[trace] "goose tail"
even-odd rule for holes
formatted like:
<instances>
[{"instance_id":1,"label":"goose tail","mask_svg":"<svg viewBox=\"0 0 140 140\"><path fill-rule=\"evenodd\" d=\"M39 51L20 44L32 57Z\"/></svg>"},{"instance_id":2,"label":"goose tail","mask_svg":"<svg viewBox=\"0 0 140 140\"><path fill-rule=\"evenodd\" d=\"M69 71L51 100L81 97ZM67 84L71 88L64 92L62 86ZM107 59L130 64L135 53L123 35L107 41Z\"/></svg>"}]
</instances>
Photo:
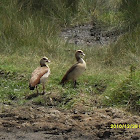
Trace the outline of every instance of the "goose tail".
<instances>
[{"instance_id":1,"label":"goose tail","mask_svg":"<svg viewBox=\"0 0 140 140\"><path fill-rule=\"evenodd\" d=\"M64 75L64 76L61 81L60 84L64 85L67 81L67 75Z\"/></svg>"},{"instance_id":2,"label":"goose tail","mask_svg":"<svg viewBox=\"0 0 140 140\"><path fill-rule=\"evenodd\" d=\"M35 87L31 86L31 84L29 84L29 88L30 90L34 90Z\"/></svg>"}]
</instances>

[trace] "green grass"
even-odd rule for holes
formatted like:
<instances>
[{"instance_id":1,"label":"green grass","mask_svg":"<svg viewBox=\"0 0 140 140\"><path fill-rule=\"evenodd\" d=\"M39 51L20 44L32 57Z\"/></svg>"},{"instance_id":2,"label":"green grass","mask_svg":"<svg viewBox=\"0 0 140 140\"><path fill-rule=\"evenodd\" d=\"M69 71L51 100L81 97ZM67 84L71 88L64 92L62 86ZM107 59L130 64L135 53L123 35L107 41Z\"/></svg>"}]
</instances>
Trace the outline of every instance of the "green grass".
<instances>
[{"instance_id":1,"label":"green grass","mask_svg":"<svg viewBox=\"0 0 140 140\"><path fill-rule=\"evenodd\" d=\"M138 98L140 89L139 88L139 71L140 67L139 62L140 44L139 39L140 27L138 26L132 31L120 37L117 43L102 47L91 46L93 47L83 46L76 46L71 44L67 44L63 39L59 37L60 32L63 27L67 27L78 24L86 23L92 20L94 15L98 20L108 24L110 27L115 26L123 28L123 14L114 10L107 11L108 6L103 10L106 12L100 11L100 2L96 7L96 3L91 0L86 1L84 0L79 0L78 11L72 12L70 14L70 7L68 8L61 6L60 8L57 2L54 7L57 7L57 12L51 11L46 15L43 10L32 10L31 7L28 9L20 9L17 5L17 0L11 1L3 1L3 2L0 8L2 12L0 15L1 18L0 31L0 100L4 103L14 103L23 104L28 102L24 97L32 93L28 87L30 76L34 69L39 66L39 61L42 56L46 56L52 61L49 65L51 69L51 74L46 85L46 91L49 95L40 96L33 99L33 103L47 106L54 105L66 109L82 105L86 107L92 108L96 106L122 106L130 109L131 110L139 110L139 106L140 102ZM77 88L73 89L71 82L67 83L64 88L59 83L64 74L71 65L75 63L74 53L76 49L81 49L86 53L85 59L87 66L87 70L78 80L79 84ZM131 71L129 70L132 65L136 65L135 76L130 78ZM39 92L43 91L41 85L39 85ZM96 8L93 10L93 6Z\"/></svg>"},{"instance_id":2,"label":"green grass","mask_svg":"<svg viewBox=\"0 0 140 140\"><path fill-rule=\"evenodd\" d=\"M107 98L104 100L106 105L107 103L110 106L126 106L129 111L130 111L134 110L139 111L140 105L139 99L140 95L140 91L139 84L140 86L140 81L139 77L140 75L139 71L134 71L136 70L132 71L127 75L121 79L119 77L119 82L118 79L116 83L112 83L112 85L108 89L104 95L104 98Z\"/></svg>"}]
</instances>

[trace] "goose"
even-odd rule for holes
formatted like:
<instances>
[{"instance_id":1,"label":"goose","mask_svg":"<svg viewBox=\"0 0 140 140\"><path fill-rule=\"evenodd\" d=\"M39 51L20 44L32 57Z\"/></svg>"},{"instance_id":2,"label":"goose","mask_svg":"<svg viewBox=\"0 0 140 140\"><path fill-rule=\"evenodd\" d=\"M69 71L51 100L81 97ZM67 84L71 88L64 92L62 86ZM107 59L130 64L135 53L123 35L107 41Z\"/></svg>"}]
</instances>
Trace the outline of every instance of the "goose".
<instances>
[{"instance_id":1,"label":"goose","mask_svg":"<svg viewBox=\"0 0 140 140\"><path fill-rule=\"evenodd\" d=\"M75 55L77 62L77 63L72 66L66 73L62 79L60 83L60 85L61 83L63 87L64 85L67 81L72 80L74 83L74 89L76 87L77 81L76 81L79 76L85 71L86 67L86 63L81 56L85 56L84 52L81 50L77 50L75 54Z\"/></svg>"},{"instance_id":2,"label":"goose","mask_svg":"<svg viewBox=\"0 0 140 140\"><path fill-rule=\"evenodd\" d=\"M50 62L48 58L47 57L43 57L40 61L40 67L38 67L32 72L29 84L29 88L30 90L34 90L36 87L37 93L38 95L38 89L37 88L38 84L42 83L43 87L43 94L45 94L45 83L50 74L50 69L48 65L45 63L49 63Z\"/></svg>"}]
</instances>

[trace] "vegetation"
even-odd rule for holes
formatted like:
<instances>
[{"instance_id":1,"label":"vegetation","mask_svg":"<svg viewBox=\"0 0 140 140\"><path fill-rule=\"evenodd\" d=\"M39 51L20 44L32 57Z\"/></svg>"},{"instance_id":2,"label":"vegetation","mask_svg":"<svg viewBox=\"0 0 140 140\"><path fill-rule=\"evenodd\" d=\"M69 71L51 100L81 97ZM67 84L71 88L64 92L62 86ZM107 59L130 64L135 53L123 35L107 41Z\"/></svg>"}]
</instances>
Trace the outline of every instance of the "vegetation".
<instances>
[{"instance_id":1,"label":"vegetation","mask_svg":"<svg viewBox=\"0 0 140 140\"><path fill-rule=\"evenodd\" d=\"M139 101L140 91L139 87L140 81L139 63L140 43L139 37L140 29L139 23L140 9L139 11L140 2L136 0L131 1L127 0L120 0L115 2L111 0L107 1L103 0L98 1L94 0L41 0L43 1L35 0L9 0L5 1L3 0L0 5L0 11L1 9L0 18L1 20L0 27L0 100L4 103L13 103L13 101L22 104L26 102L25 96L32 93L28 88L28 82L31 72L39 65L39 61L42 56L47 56L51 61L50 67L51 69L51 75L45 90L51 95L47 95L46 98L40 96L32 100L35 103L40 103L44 105L49 105L48 103L52 104L50 97L52 98L56 105L65 108L70 108L77 105L82 104L91 108L95 106L123 106L128 108L131 110L140 110L140 99ZM65 41L59 37L61 30L65 27L94 21L95 19L111 27L115 27L119 29L131 29L125 35L121 36L117 42L108 46L102 47L83 47L65 43ZM69 66L75 62L74 53L76 49L82 49L87 54L85 58L88 66L87 70L83 76L79 80L79 85L77 89L72 88L71 84L66 85L63 89L58 83ZM137 66L134 71L129 71L133 66Z\"/></svg>"}]
</instances>

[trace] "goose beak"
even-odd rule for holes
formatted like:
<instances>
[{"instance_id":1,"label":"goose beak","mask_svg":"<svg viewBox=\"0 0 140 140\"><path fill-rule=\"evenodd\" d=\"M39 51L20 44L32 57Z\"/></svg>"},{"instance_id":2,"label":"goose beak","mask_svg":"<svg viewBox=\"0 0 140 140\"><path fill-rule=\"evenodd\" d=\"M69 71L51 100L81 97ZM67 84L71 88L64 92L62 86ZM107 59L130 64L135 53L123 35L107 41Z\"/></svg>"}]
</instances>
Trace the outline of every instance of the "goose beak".
<instances>
[{"instance_id":1,"label":"goose beak","mask_svg":"<svg viewBox=\"0 0 140 140\"><path fill-rule=\"evenodd\" d=\"M46 60L46 63L50 63L51 61L50 60Z\"/></svg>"},{"instance_id":2,"label":"goose beak","mask_svg":"<svg viewBox=\"0 0 140 140\"><path fill-rule=\"evenodd\" d=\"M82 53L83 56L86 56L84 55L86 54Z\"/></svg>"}]
</instances>

